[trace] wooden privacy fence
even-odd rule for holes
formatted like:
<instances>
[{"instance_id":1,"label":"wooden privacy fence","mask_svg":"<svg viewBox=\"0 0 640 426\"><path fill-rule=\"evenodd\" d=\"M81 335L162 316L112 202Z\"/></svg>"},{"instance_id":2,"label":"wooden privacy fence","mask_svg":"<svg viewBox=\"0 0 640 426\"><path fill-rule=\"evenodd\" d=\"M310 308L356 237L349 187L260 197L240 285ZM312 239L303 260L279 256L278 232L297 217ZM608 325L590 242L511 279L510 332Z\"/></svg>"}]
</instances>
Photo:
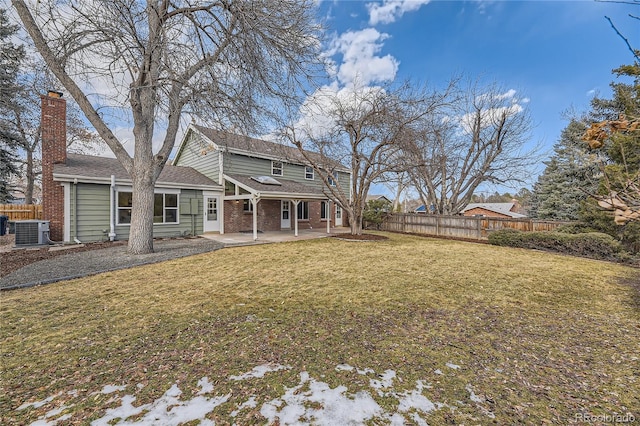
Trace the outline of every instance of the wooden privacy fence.
<instances>
[{"instance_id":1,"label":"wooden privacy fence","mask_svg":"<svg viewBox=\"0 0 640 426\"><path fill-rule=\"evenodd\" d=\"M23 220L38 219L42 219L42 205L0 204L0 216L7 216L9 221Z\"/></svg>"},{"instance_id":2,"label":"wooden privacy fence","mask_svg":"<svg viewBox=\"0 0 640 426\"><path fill-rule=\"evenodd\" d=\"M551 231L562 225L571 222L547 221L535 220L527 218L521 219L482 217L448 216L434 215L393 213L380 226L380 230L405 233L410 233L467 239L486 240L491 232L506 228L510 228L525 231Z\"/></svg>"}]
</instances>

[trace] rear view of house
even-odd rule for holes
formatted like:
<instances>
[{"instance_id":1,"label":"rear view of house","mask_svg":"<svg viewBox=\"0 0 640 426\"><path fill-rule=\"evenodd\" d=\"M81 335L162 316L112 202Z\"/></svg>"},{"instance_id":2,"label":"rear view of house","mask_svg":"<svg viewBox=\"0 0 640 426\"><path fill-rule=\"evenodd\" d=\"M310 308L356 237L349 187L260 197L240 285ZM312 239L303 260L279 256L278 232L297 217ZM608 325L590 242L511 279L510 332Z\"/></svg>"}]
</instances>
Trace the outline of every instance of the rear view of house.
<instances>
[{"instance_id":1,"label":"rear view of house","mask_svg":"<svg viewBox=\"0 0 640 426\"><path fill-rule=\"evenodd\" d=\"M341 227L347 225L347 220L341 207L329 199L323 182L296 148L280 144L219 131L191 124L186 132L173 163L178 166L190 166L225 188L222 196L213 195L206 203L218 206L223 219L213 226L207 227L204 231L235 232L252 231L256 239L258 231L270 231L293 230L297 234L298 229ZM337 163L331 163L329 184L349 188L350 171Z\"/></svg>"},{"instance_id":2,"label":"rear view of house","mask_svg":"<svg viewBox=\"0 0 640 426\"><path fill-rule=\"evenodd\" d=\"M322 180L316 177L313 168L305 165L297 149L281 145L191 125L183 139L174 162L165 166L155 185L154 237L197 235L208 232L252 232L256 240L260 231L292 230L297 236L298 229L343 226L347 224L342 209L326 196ZM43 217L50 222L50 238L55 241L80 242L128 239L132 207L132 184L129 175L116 159L66 153L66 102L61 93L50 92L42 96L43 160ZM337 164L332 167L333 184L340 182L343 187L348 187L350 176L347 170Z\"/></svg>"}]
</instances>

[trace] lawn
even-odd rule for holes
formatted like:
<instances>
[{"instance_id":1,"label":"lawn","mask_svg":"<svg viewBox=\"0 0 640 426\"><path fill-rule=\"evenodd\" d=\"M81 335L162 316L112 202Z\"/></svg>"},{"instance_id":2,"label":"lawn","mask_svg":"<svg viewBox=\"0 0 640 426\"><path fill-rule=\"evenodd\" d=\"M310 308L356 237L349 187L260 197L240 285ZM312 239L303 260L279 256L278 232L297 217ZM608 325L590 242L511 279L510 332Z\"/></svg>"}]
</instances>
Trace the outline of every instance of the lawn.
<instances>
[{"instance_id":1,"label":"lawn","mask_svg":"<svg viewBox=\"0 0 640 426\"><path fill-rule=\"evenodd\" d=\"M564 424L589 420L640 419L640 298L637 292L639 270L608 263L527 250L388 234L390 240L379 242L353 242L325 239L226 249L202 255L35 288L0 293L1 355L0 424L27 424L172 424L378 424Z\"/></svg>"}]
</instances>

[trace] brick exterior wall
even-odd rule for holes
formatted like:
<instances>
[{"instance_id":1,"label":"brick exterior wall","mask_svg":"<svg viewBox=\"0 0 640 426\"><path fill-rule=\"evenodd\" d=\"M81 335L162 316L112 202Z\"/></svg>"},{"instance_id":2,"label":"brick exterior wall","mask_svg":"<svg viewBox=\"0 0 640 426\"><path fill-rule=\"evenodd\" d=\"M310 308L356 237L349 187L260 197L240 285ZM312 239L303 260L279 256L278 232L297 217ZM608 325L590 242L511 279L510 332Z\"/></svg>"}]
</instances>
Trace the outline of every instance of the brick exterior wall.
<instances>
[{"instance_id":1,"label":"brick exterior wall","mask_svg":"<svg viewBox=\"0 0 640 426\"><path fill-rule=\"evenodd\" d=\"M224 229L225 233L232 233L252 231L253 215L251 213L243 211L243 201L227 200L224 205ZM283 230L281 227L281 200L261 200L258 204L258 231L266 232ZM326 229L326 220L321 220L321 201L309 201L309 220L298 220L298 229L302 230L307 229ZM331 227L334 228L335 214L335 204L332 202L331 217ZM291 223L291 230L294 230L294 207L292 202L290 215ZM346 216L343 210L343 225L346 224Z\"/></svg>"},{"instance_id":2,"label":"brick exterior wall","mask_svg":"<svg viewBox=\"0 0 640 426\"><path fill-rule=\"evenodd\" d=\"M43 219L50 221L50 239L54 241L62 241L64 233L64 190L60 183L53 181L53 170L54 164L65 163L67 158L66 145L66 100L51 93L47 95L41 95L42 153L42 185Z\"/></svg>"}]
</instances>

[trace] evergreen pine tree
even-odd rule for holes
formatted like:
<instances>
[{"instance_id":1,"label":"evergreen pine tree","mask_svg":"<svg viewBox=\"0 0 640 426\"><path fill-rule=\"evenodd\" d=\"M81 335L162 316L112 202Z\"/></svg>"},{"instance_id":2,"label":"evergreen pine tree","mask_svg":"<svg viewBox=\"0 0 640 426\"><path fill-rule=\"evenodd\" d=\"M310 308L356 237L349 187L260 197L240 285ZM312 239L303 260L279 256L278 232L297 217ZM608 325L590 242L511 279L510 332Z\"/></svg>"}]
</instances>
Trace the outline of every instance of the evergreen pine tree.
<instances>
[{"instance_id":1,"label":"evergreen pine tree","mask_svg":"<svg viewBox=\"0 0 640 426\"><path fill-rule=\"evenodd\" d=\"M531 217L542 219L563 220L578 220L581 203L597 189L599 171L594 154L588 152L588 147L581 138L586 129L586 125L576 120L572 120L562 132L560 138L554 147L554 153L548 162L545 162L546 168L534 186L531 202L530 213Z\"/></svg>"},{"instance_id":2,"label":"evergreen pine tree","mask_svg":"<svg viewBox=\"0 0 640 426\"><path fill-rule=\"evenodd\" d=\"M20 64L25 55L24 47L15 45L11 40L18 30L18 26L10 24L6 9L0 9L0 204L11 200L11 187L9 182L12 175L18 173L17 156L18 137L7 119L8 112L16 106L16 98L18 90L17 76Z\"/></svg>"}]
</instances>

